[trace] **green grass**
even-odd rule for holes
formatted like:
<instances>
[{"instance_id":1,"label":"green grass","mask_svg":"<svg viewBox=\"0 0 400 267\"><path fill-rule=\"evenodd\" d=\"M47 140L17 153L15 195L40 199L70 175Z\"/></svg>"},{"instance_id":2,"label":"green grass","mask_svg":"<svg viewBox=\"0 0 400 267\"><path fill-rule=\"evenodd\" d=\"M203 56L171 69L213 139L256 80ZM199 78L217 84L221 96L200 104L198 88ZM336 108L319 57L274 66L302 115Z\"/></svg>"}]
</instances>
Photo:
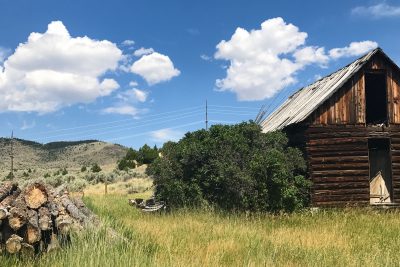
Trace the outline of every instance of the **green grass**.
<instances>
[{"instance_id":1,"label":"green grass","mask_svg":"<svg viewBox=\"0 0 400 267\"><path fill-rule=\"evenodd\" d=\"M143 214L127 204L129 196L113 195L93 195L86 197L85 201L100 217L106 226L111 226L118 232L117 236L103 227L99 229L94 229L74 235L72 239L73 245L61 251L48 254L34 260L28 258L0 256L0 266L263 266L267 265L294 266L400 266L400 213L358 209L321 211L315 214L305 212L288 215L264 215L224 214L208 211L182 211L163 215Z\"/></svg>"}]
</instances>

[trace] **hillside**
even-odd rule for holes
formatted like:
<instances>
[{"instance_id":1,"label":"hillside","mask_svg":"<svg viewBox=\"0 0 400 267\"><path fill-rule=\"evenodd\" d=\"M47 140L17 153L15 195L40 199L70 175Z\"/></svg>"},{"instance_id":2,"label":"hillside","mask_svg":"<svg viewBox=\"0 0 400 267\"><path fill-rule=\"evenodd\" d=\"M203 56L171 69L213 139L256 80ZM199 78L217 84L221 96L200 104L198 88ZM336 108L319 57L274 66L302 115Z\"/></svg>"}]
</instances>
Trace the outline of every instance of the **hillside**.
<instances>
[{"instance_id":1,"label":"hillside","mask_svg":"<svg viewBox=\"0 0 400 267\"><path fill-rule=\"evenodd\" d=\"M18 139L14 139L14 169L20 170L33 169L53 169L60 168L77 169L84 165L87 166L97 162L101 166L115 164L117 160L121 158L126 154L127 148L120 145L103 142L95 140L91 140L68 142L55 142L44 144L26 140ZM0 171L5 172L9 170L10 166L10 139L4 138L0 138Z\"/></svg>"}]
</instances>

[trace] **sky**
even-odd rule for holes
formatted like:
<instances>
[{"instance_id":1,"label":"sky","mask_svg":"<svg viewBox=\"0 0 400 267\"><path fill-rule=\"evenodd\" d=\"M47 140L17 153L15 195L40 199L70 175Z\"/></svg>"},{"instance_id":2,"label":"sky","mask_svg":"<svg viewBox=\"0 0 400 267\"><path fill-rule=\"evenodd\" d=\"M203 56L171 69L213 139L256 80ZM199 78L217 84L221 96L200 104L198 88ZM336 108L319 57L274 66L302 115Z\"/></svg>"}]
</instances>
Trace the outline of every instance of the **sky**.
<instances>
[{"instance_id":1,"label":"sky","mask_svg":"<svg viewBox=\"0 0 400 267\"><path fill-rule=\"evenodd\" d=\"M111 1L73 0L43 1L0 0L0 124L0 136L7 137L13 130L16 137L44 143L60 140L77 140L96 139L138 148L144 144L160 146L168 140L176 141L189 131L205 128L205 104L207 100L209 124L231 124L254 119L263 104L270 113L295 91L344 66L371 50L379 46L398 64L400 64L400 35L398 31L400 24L400 1L313 1L216 0L193 1L173 0L133 1L115 0Z\"/></svg>"}]
</instances>

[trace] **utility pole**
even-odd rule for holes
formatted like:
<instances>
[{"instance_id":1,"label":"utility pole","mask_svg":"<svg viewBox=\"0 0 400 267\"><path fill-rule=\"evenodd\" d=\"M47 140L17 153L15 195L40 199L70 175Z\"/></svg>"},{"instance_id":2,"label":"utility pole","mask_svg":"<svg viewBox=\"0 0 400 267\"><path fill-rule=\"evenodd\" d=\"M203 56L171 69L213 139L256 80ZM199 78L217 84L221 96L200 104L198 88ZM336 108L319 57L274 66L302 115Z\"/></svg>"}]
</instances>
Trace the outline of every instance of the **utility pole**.
<instances>
[{"instance_id":1,"label":"utility pole","mask_svg":"<svg viewBox=\"0 0 400 267\"><path fill-rule=\"evenodd\" d=\"M206 130L208 130L208 107L207 98L206 101L206 111L205 118Z\"/></svg>"},{"instance_id":2,"label":"utility pole","mask_svg":"<svg viewBox=\"0 0 400 267\"><path fill-rule=\"evenodd\" d=\"M13 132L12 130L11 139L11 149L10 153L11 163L11 170L10 175L11 173L11 179L15 178L14 177L13 170L14 169L13 166L14 155L13 152Z\"/></svg>"}]
</instances>

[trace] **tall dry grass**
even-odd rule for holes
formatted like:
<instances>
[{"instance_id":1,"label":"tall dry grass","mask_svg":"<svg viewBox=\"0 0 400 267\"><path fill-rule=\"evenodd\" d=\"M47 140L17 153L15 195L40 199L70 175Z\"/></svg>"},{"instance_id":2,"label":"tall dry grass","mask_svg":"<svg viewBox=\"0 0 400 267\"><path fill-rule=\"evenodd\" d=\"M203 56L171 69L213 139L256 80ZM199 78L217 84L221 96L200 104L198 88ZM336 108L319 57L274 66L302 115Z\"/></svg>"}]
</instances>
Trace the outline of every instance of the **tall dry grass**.
<instances>
[{"instance_id":1,"label":"tall dry grass","mask_svg":"<svg viewBox=\"0 0 400 267\"><path fill-rule=\"evenodd\" d=\"M105 227L73 235L73 244L62 251L45 255L34 260L22 257L14 257L0 256L0 266L268 266L272 265L285 266L395 266L400 264L400 213L361 209L331 210L313 214L308 211L289 215L266 215L226 214L210 211L183 211L159 215L141 213L127 204L127 196L115 195L92 195L86 197L85 201L100 217L106 226L112 226L123 238L116 238L109 234Z\"/></svg>"}]
</instances>

